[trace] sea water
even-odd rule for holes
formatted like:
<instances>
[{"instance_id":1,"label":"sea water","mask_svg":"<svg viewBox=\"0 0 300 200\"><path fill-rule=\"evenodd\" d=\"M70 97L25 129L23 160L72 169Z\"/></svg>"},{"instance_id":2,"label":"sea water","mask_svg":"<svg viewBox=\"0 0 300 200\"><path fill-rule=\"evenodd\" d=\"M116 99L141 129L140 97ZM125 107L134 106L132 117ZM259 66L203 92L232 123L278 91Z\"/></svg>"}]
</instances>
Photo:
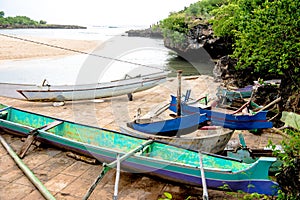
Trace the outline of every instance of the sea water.
<instances>
[{"instance_id":1,"label":"sea water","mask_svg":"<svg viewBox=\"0 0 300 200\"><path fill-rule=\"evenodd\" d=\"M148 27L125 26L121 27L97 26L91 26L86 29L22 29L0 30L0 33L16 36L21 38L25 36L50 38L61 39L86 40L96 40L101 41L101 44L88 54L83 54L79 53L62 57L44 58L39 58L20 60L5 61L0 63L0 83L30 84L41 85L44 80L53 85L67 85L105 82L124 78L127 74L132 76L152 73L161 70L170 70L174 72L179 69L183 69L185 75L204 74L211 74L211 66L206 67L204 66L202 72L195 68L188 62L177 57L175 53L164 47L163 39L156 39L136 37L127 37L126 31L132 29L143 29Z\"/></svg>"}]
</instances>

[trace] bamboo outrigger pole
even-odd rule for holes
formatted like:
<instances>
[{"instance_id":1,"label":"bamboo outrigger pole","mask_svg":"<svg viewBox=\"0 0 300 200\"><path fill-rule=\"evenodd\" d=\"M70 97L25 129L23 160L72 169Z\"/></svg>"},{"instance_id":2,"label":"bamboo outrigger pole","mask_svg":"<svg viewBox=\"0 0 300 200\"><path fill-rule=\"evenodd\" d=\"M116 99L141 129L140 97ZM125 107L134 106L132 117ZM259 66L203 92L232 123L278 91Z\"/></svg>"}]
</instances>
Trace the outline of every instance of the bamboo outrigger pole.
<instances>
[{"instance_id":1,"label":"bamboo outrigger pole","mask_svg":"<svg viewBox=\"0 0 300 200\"><path fill-rule=\"evenodd\" d=\"M0 139L1 143L3 146L14 160L18 166L23 172L27 177L47 200L55 200L55 198L40 181L32 172L22 161L18 156L8 144L0 134Z\"/></svg>"},{"instance_id":2,"label":"bamboo outrigger pole","mask_svg":"<svg viewBox=\"0 0 300 200\"><path fill-rule=\"evenodd\" d=\"M208 200L209 199L208 197L208 193L207 188L205 175L204 170L203 163L202 154L199 150L199 158L200 170L202 183L203 191L203 198L204 200Z\"/></svg>"},{"instance_id":3,"label":"bamboo outrigger pole","mask_svg":"<svg viewBox=\"0 0 300 200\"><path fill-rule=\"evenodd\" d=\"M115 182L114 193L113 200L117 200L118 198L118 190L120 175L120 158L118 154L117 156L117 162L116 177Z\"/></svg>"}]
</instances>

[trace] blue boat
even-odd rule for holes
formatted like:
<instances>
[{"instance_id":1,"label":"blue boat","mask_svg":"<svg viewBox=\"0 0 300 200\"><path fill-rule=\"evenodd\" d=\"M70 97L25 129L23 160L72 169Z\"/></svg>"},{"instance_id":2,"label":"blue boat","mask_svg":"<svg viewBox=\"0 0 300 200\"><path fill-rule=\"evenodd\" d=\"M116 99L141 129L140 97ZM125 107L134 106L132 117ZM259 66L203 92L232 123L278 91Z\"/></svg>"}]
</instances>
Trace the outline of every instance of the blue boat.
<instances>
[{"instance_id":1,"label":"blue boat","mask_svg":"<svg viewBox=\"0 0 300 200\"><path fill-rule=\"evenodd\" d=\"M193 132L197 130L199 126L199 124L204 122L208 120L207 119L206 114L193 113L193 114L178 117L171 119L164 120L151 122L147 123L137 123L136 121L127 123L127 126L135 130L146 133L155 135L170 136L178 136Z\"/></svg>"},{"instance_id":2,"label":"blue boat","mask_svg":"<svg viewBox=\"0 0 300 200\"><path fill-rule=\"evenodd\" d=\"M272 122L267 121L266 116L268 111L261 111L253 115L244 115L230 114L214 110L201 108L198 104L190 104L182 102L181 107L181 111L183 115L190 115L194 113L202 114L206 114L207 118L211 121L212 125L221 126L225 128L227 128L237 130L248 130L268 128L272 128L273 125ZM174 112L176 112L177 99L176 97L171 95L171 101L169 109L173 111Z\"/></svg>"},{"instance_id":3,"label":"blue boat","mask_svg":"<svg viewBox=\"0 0 300 200\"><path fill-rule=\"evenodd\" d=\"M227 98L229 101L233 101L235 99L242 98L240 99L247 98L251 97L253 90L253 86L251 85L249 85L243 88L239 88L234 90L231 90L224 88L219 87L216 95L221 99L223 98Z\"/></svg>"}]
</instances>

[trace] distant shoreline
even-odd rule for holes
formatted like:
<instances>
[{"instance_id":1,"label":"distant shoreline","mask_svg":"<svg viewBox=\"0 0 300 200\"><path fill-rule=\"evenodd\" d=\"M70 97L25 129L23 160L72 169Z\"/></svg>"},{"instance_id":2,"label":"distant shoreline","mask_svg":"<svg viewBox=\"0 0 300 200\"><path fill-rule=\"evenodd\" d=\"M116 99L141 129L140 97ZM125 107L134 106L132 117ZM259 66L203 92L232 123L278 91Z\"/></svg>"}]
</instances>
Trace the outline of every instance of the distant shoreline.
<instances>
[{"instance_id":1,"label":"distant shoreline","mask_svg":"<svg viewBox=\"0 0 300 200\"><path fill-rule=\"evenodd\" d=\"M39 25L0 25L0 29L87 29L87 27L83 26L73 25L69 25L51 24L41 24Z\"/></svg>"}]
</instances>

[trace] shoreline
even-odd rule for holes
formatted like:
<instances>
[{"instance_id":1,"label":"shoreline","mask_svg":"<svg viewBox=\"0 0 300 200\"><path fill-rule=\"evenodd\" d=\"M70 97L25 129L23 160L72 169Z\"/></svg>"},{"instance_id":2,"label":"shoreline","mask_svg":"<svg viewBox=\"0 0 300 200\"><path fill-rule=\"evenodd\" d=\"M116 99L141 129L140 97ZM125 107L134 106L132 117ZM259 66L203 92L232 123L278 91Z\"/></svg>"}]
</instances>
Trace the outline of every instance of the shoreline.
<instances>
[{"instance_id":1,"label":"shoreline","mask_svg":"<svg viewBox=\"0 0 300 200\"><path fill-rule=\"evenodd\" d=\"M0 35L1 48L0 51L0 64L7 61L25 60L43 58L52 58L78 54L78 53L52 47L29 42L30 41L25 41L7 37ZM98 46L102 43L102 41L92 40L86 40L64 39L57 39L41 37L34 37L23 36L19 37L22 38L35 41L39 43L43 43L69 49L73 49L77 51L91 52Z\"/></svg>"}]
</instances>

